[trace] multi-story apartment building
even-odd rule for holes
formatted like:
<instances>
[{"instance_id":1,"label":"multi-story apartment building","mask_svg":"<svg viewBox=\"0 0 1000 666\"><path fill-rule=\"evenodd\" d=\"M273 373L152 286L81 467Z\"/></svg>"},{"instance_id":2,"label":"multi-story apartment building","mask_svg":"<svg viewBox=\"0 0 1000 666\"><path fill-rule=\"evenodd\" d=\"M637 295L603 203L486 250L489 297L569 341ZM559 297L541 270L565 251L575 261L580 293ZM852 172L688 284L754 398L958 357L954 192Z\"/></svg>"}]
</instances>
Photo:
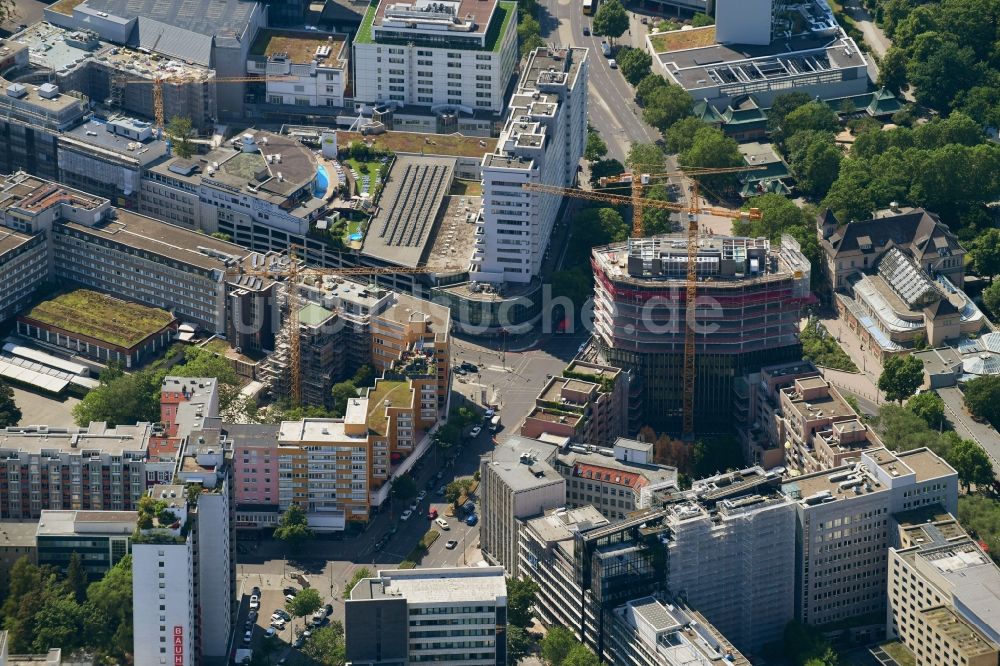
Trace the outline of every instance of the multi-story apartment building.
<instances>
[{"instance_id":1,"label":"multi-story apartment building","mask_svg":"<svg viewBox=\"0 0 1000 666\"><path fill-rule=\"evenodd\" d=\"M574 360L564 371L563 375L550 378L536 399L535 404L520 426L520 435L538 440L543 434L569 438L572 442L601 446L611 446L616 439L628 434L629 398L629 374L618 369Z\"/></svg>"},{"instance_id":2,"label":"multi-story apartment building","mask_svg":"<svg viewBox=\"0 0 1000 666\"><path fill-rule=\"evenodd\" d=\"M339 531L345 529L347 521L368 521L372 467L367 406L367 400L350 399L344 419L307 419L283 422L278 430L277 445L276 455L278 466L278 505L281 510L294 503L305 509L311 528L321 531Z\"/></svg>"},{"instance_id":3,"label":"multi-story apartment building","mask_svg":"<svg viewBox=\"0 0 1000 666\"><path fill-rule=\"evenodd\" d=\"M132 536L136 529L137 515L135 511L43 510L39 516L36 535L37 564L51 566L65 573L73 553L79 554L82 568L90 581L99 580L125 556L130 553Z\"/></svg>"},{"instance_id":4,"label":"multi-story apartment building","mask_svg":"<svg viewBox=\"0 0 1000 666\"><path fill-rule=\"evenodd\" d=\"M566 480L566 506L573 507L592 505L610 520L622 520L634 510L651 507L654 492L677 488L677 468L652 464L652 445L619 437L613 449L601 449L587 448L571 445L556 455L552 464L557 473Z\"/></svg>"},{"instance_id":5,"label":"multi-story apartment building","mask_svg":"<svg viewBox=\"0 0 1000 666\"><path fill-rule=\"evenodd\" d=\"M733 406L736 427L743 446L745 459L768 470L785 464L785 422L782 416L780 400L780 390L793 385L795 380L804 377L820 376L818 369L809 361L796 360L788 363L767 366L734 381Z\"/></svg>"},{"instance_id":6,"label":"multi-story apartment building","mask_svg":"<svg viewBox=\"0 0 1000 666\"><path fill-rule=\"evenodd\" d=\"M329 407L332 400L331 387L344 375L343 333L337 313L311 303L300 308L298 320L299 324L298 332L300 361L299 384L301 399L305 404ZM273 394L280 399L287 399L292 395L291 346L288 337L292 332L285 327L277 336L274 353L270 357L261 374L266 380Z\"/></svg>"},{"instance_id":7,"label":"multi-story apartment building","mask_svg":"<svg viewBox=\"0 0 1000 666\"><path fill-rule=\"evenodd\" d=\"M897 638L913 652L917 666L994 666L1000 654L1000 620L996 611L996 601L1000 594L1000 570L976 542L958 528L962 535L949 537L942 531L933 528L922 530L921 544L889 551L888 614L888 636Z\"/></svg>"},{"instance_id":8,"label":"multi-story apartment building","mask_svg":"<svg viewBox=\"0 0 1000 666\"><path fill-rule=\"evenodd\" d=\"M260 270L278 260L274 257L257 255L238 246L196 232L112 207L109 201L20 172L0 179L0 225L33 236L41 236L48 249L49 279L77 283L123 299L169 310L177 319L216 334L251 332L236 342L266 345L269 331L276 329L277 305L273 296L274 281L264 278L250 278L238 274L239 266ZM229 326L232 316L241 315L240 326ZM243 316L243 312L259 313L258 321Z\"/></svg>"},{"instance_id":9,"label":"multi-story apartment building","mask_svg":"<svg viewBox=\"0 0 1000 666\"><path fill-rule=\"evenodd\" d=\"M0 517L14 519L38 519L42 511L47 509L132 511L149 486L172 478L173 462L153 462L148 459L148 447L155 428L147 423L109 428L103 423L93 423L87 428L22 427L0 430Z\"/></svg>"},{"instance_id":10,"label":"multi-story apartment building","mask_svg":"<svg viewBox=\"0 0 1000 666\"><path fill-rule=\"evenodd\" d=\"M480 531L480 547L484 557L490 562L504 567L511 577L519 578L518 541L522 521L539 515L549 510L564 506L566 502L566 481L550 466L557 450L555 446L534 440L514 436L495 446L491 453L480 459L480 478L479 495L482 500Z\"/></svg>"},{"instance_id":11,"label":"multi-story apartment building","mask_svg":"<svg viewBox=\"0 0 1000 666\"><path fill-rule=\"evenodd\" d=\"M379 570L377 578L362 579L351 591L345 605L346 660L357 666L366 666L434 662L459 662L473 666L501 666L507 663L506 644L507 607L506 579L502 567L474 567L400 570Z\"/></svg>"},{"instance_id":12,"label":"multi-story apartment building","mask_svg":"<svg viewBox=\"0 0 1000 666\"><path fill-rule=\"evenodd\" d=\"M768 240L719 236L701 236L698 249L699 301L710 304L711 314L696 319L696 379L694 389L694 419L697 432L726 431L732 422L733 379L758 370L761 366L802 358L798 337L801 308L810 297L809 282L810 265L793 239L784 236L779 247L773 247ZM592 258L595 275L595 340L602 359L615 366L630 370L643 387L643 405L647 423L658 429L680 430L683 420L683 373L687 315L685 296L687 241L683 236L667 236L640 239L594 248Z\"/></svg>"},{"instance_id":13,"label":"multi-story apartment building","mask_svg":"<svg viewBox=\"0 0 1000 666\"><path fill-rule=\"evenodd\" d=\"M232 444L214 422L195 432L185 441L175 469L179 484L154 486L149 492L150 501L138 506L138 530L133 540L133 597L134 653L138 664L201 664L208 658L226 658L234 618L235 576L234 502L232 476Z\"/></svg>"},{"instance_id":14,"label":"multi-story apartment building","mask_svg":"<svg viewBox=\"0 0 1000 666\"><path fill-rule=\"evenodd\" d=\"M382 0L371 5L353 42L354 93L356 101L426 106L435 110L446 108L467 113L485 110L500 114L504 107L504 97L517 63L516 3L499 0L485 0L481 2L414 0L402 1Z\"/></svg>"},{"instance_id":15,"label":"multi-story apartment building","mask_svg":"<svg viewBox=\"0 0 1000 666\"><path fill-rule=\"evenodd\" d=\"M546 626L559 625L571 629L579 640L585 640L592 647L596 642L597 625L592 601L585 596L576 576L575 537L577 533L610 525L609 521L591 505L574 509L560 509L549 511L543 516L525 521L519 532L518 569L520 574L538 583L534 606L534 615Z\"/></svg>"},{"instance_id":16,"label":"multi-story apartment building","mask_svg":"<svg viewBox=\"0 0 1000 666\"><path fill-rule=\"evenodd\" d=\"M296 106L343 107L348 80L348 59L346 35L311 32L279 31L267 29L259 31L250 51L247 63L247 74L262 74L270 77L265 83L265 101L271 107L283 105Z\"/></svg>"},{"instance_id":17,"label":"multi-story apartment building","mask_svg":"<svg viewBox=\"0 0 1000 666\"><path fill-rule=\"evenodd\" d=\"M160 424L163 428L152 437L150 444L150 455L155 458L176 459L181 442L185 438L193 431L201 428L206 418L218 417L219 401L218 383L216 378L194 378L167 376L162 380L160 396Z\"/></svg>"},{"instance_id":18,"label":"multi-story apartment building","mask_svg":"<svg viewBox=\"0 0 1000 666\"><path fill-rule=\"evenodd\" d=\"M279 458L287 452L278 443L279 426L268 424L227 424L225 428L228 436L233 440L234 452L233 456L235 497L237 505L237 527L244 528L265 527L277 522L280 512L278 501L279 495Z\"/></svg>"},{"instance_id":19,"label":"multi-story apartment building","mask_svg":"<svg viewBox=\"0 0 1000 666\"><path fill-rule=\"evenodd\" d=\"M25 234L0 228L0 304L0 321L5 321L16 315L30 303L37 287L47 278L49 271L48 250L45 237L41 235L30 236Z\"/></svg>"},{"instance_id":20,"label":"multi-story apartment building","mask_svg":"<svg viewBox=\"0 0 1000 666\"><path fill-rule=\"evenodd\" d=\"M888 547L895 543L896 522L894 514L936 504L953 513L957 510L957 474L947 463L926 448L894 454L882 448L862 451L858 463L820 472L787 478L781 490L795 502L798 524L796 530L796 619L806 624L817 625L846 621L870 625L885 624Z\"/></svg>"},{"instance_id":21,"label":"multi-story apartment building","mask_svg":"<svg viewBox=\"0 0 1000 666\"><path fill-rule=\"evenodd\" d=\"M578 163L584 150L587 110L587 49L556 49L539 48L529 55L515 92L508 105L509 114L495 151L483 156L482 169L483 180L481 213L476 224L476 241L471 259L471 279L491 283L529 283L539 272L562 200L558 195L524 189L526 184L568 187L575 183Z\"/></svg>"},{"instance_id":22,"label":"multi-story apartment building","mask_svg":"<svg viewBox=\"0 0 1000 666\"><path fill-rule=\"evenodd\" d=\"M856 460L860 451L869 448L882 448L881 440L867 425L863 424L855 411L829 382L817 375L797 378L792 385L778 390L785 445L785 463L787 467L806 473L834 468Z\"/></svg>"},{"instance_id":23,"label":"multi-story apartment building","mask_svg":"<svg viewBox=\"0 0 1000 666\"><path fill-rule=\"evenodd\" d=\"M654 596L647 596L630 601L615 609L610 634L611 650L614 656L613 663L622 666L712 666L720 663L749 666L750 662L729 642L727 638L702 615L677 598L662 599Z\"/></svg>"},{"instance_id":24,"label":"multi-story apartment building","mask_svg":"<svg viewBox=\"0 0 1000 666\"><path fill-rule=\"evenodd\" d=\"M764 644L782 640L785 625L794 618L795 584L795 545L796 513L794 503L780 492L781 480L778 475L764 472L761 468L749 468L696 481L690 491L674 496L666 506L669 531L666 564L666 585L672 594L681 596L704 616L744 653L758 653Z\"/></svg>"}]
</instances>

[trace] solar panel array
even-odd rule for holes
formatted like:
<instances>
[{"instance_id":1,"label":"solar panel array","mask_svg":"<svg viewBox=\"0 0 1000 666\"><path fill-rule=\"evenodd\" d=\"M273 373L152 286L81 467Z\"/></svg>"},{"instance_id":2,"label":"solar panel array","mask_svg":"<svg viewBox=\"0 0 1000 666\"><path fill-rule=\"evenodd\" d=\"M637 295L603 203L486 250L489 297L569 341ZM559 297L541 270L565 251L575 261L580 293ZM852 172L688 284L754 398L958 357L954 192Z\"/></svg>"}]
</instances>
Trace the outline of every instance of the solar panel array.
<instances>
[{"instance_id":1,"label":"solar panel array","mask_svg":"<svg viewBox=\"0 0 1000 666\"><path fill-rule=\"evenodd\" d=\"M388 246L418 247L423 244L433 222L437 207L445 194L444 189L450 187L450 168L442 164L407 164L400 178L401 184L398 195L390 205L378 234Z\"/></svg>"}]
</instances>

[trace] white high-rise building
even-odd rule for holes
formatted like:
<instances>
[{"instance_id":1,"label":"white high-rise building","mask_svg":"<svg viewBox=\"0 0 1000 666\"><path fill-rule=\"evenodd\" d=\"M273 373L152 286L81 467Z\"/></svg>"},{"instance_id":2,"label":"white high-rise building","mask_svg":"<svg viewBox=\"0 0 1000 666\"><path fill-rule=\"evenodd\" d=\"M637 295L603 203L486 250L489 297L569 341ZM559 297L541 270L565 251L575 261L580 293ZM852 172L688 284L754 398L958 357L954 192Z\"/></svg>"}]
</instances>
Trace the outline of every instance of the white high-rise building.
<instances>
[{"instance_id":1,"label":"white high-rise building","mask_svg":"<svg viewBox=\"0 0 1000 666\"><path fill-rule=\"evenodd\" d=\"M504 107L504 96L518 59L516 3L499 0L383 0L371 5L354 40L354 98L360 102L423 106L437 110L442 107L466 113L484 112L501 113Z\"/></svg>"},{"instance_id":2,"label":"white high-rise building","mask_svg":"<svg viewBox=\"0 0 1000 666\"><path fill-rule=\"evenodd\" d=\"M183 666L202 664L205 657L226 658L235 608L234 500L231 473L232 443L221 430L217 418L207 416L185 441L175 469L175 477L183 484L154 486L138 507L138 533L133 539L133 595L134 651L136 664Z\"/></svg>"},{"instance_id":3,"label":"white high-rise building","mask_svg":"<svg viewBox=\"0 0 1000 666\"><path fill-rule=\"evenodd\" d=\"M885 618L888 556L897 529L895 514L939 503L951 514L957 513L957 473L944 460L925 448L895 454L884 448L861 451L858 463L787 479L781 488L796 504L798 523L796 553L796 619L809 625L822 625L845 620L856 621L864 617Z\"/></svg>"},{"instance_id":4,"label":"white high-rise building","mask_svg":"<svg viewBox=\"0 0 1000 666\"><path fill-rule=\"evenodd\" d=\"M555 49L539 48L529 55L517 89L508 106L510 113L495 151L484 156L482 164L482 207L476 230L476 241L471 259L471 276L473 280L495 283L528 283L538 274L562 200L561 196L523 189L526 183L567 187L575 182L578 164L585 147L587 120L587 50L580 48Z\"/></svg>"}]
</instances>

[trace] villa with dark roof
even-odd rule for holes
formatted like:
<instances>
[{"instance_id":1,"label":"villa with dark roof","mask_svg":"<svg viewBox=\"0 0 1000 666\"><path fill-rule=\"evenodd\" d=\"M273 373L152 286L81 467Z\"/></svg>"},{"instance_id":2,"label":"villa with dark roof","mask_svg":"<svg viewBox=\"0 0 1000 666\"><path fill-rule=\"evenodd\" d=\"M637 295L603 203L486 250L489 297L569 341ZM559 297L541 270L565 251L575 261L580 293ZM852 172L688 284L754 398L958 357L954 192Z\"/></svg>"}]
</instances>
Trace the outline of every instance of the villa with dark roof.
<instances>
[{"instance_id":1,"label":"villa with dark roof","mask_svg":"<svg viewBox=\"0 0 1000 666\"><path fill-rule=\"evenodd\" d=\"M838 309L851 328L879 360L886 354L903 353L926 344L935 347L979 331L986 323L984 315L961 289L964 281L964 249L947 226L934 214L922 209L885 211L868 220L841 224L828 209L816 220L821 234L821 245L826 255L826 274L833 289Z\"/></svg>"}]
</instances>

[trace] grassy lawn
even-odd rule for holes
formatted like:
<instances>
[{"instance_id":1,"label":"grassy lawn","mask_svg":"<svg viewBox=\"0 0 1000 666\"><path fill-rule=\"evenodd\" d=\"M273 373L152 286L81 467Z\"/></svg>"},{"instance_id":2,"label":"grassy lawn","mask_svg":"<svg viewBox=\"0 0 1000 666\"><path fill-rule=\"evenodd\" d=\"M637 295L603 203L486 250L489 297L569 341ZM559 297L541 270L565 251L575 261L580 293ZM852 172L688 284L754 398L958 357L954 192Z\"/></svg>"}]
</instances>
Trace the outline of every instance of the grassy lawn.
<instances>
[{"instance_id":1,"label":"grassy lawn","mask_svg":"<svg viewBox=\"0 0 1000 666\"><path fill-rule=\"evenodd\" d=\"M356 34L354 44L364 44L371 43L372 39L372 28L374 19L377 11L378 3L374 1L369 7Z\"/></svg>"},{"instance_id":2,"label":"grassy lawn","mask_svg":"<svg viewBox=\"0 0 1000 666\"><path fill-rule=\"evenodd\" d=\"M204 349L224 356L229 349L229 344L224 340L220 338L214 338L202 346Z\"/></svg>"},{"instance_id":3,"label":"grassy lawn","mask_svg":"<svg viewBox=\"0 0 1000 666\"><path fill-rule=\"evenodd\" d=\"M915 666L916 662L913 653L901 643L897 641L892 641L879 646L901 666Z\"/></svg>"},{"instance_id":4,"label":"grassy lawn","mask_svg":"<svg viewBox=\"0 0 1000 666\"><path fill-rule=\"evenodd\" d=\"M386 149L396 153L444 155L481 158L485 152L490 152L496 147L497 139L467 136L456 134L445 135L398 131L389 131L377 136L364 136L355 132L339 132L338 137L344 146L356 141L371 142L376 149Z\"/></svg>"},{"instance_id":5,"label":"grassy lawn","mask_svg":"<svg viewBox=\"0 0 1000 666\"><path fill-rule=\"evenodd\" d=\"M26 316L35 320L75 334L89 337L123 347L131 347L164 327L175 319L166 311L116 299L90 290L79 289L55 297L34 307Z\"/></svg>"},{"instance_id":6,"label":"grassy lawn","mask_svg":"<svg viewBox=\"0 0 1000 666\"><path fill-rule=\"evenodd\" d=\"M453 182L450 194L460 196L482 196L482 183L479 181L475 181L455 179Z\"/></svg>"},{"instance_id":7,"label":"grassy lawn","mask_svg":"<svg viewBox=\"0 0 1000 666\"><path fill-rule=\"evenodd\" d=\"M356 191L359 195L362 191L361 186L361 177L368 175L370 180L368 193L374 192L375 185L383 165L380 161L362 162L352 158L346 160L347 164L357 172L359 177L356 183Z\"/></svg>"},{"instance_id":8,"label":"grassy lawn","mask_svg":"<svg viewBox=\"0 0 1000 666\"><path fill-rule=\"evenodd\" d=\"M817 365L852 372L858 372L858 368L840 346L835 337L830 334L826 329L814 321L810 321L803 329L800 335L803 351L803 358L810 360Z\"/></svg>"},{"instance_id":9,"label":"grassy lawn","mask_svg":"<svg viewBox=\"0 0 1000 666\"><path fill-rule=\"evenodd\" d=\"M660 53L707 46L715 44L716 26L709 26L687 30L677 30L657 34L650 37L653 48L656 53Z\"/></svg>"},{"instance_id":10,"label":"grassy lawn","mask_svg":"<svg viewBox=\"0 0 1000 666\"><path fill-rule=\"evenodd\" d=\"M369 411L367 421L370 429L380 434L385 434L387 425L386 406L383 402L388 399L392 406L401 406L410 404L405 402L409 397L410 389L407 381L387 381L379 379L369 394Z\"/></svg>"}]
</instances>

